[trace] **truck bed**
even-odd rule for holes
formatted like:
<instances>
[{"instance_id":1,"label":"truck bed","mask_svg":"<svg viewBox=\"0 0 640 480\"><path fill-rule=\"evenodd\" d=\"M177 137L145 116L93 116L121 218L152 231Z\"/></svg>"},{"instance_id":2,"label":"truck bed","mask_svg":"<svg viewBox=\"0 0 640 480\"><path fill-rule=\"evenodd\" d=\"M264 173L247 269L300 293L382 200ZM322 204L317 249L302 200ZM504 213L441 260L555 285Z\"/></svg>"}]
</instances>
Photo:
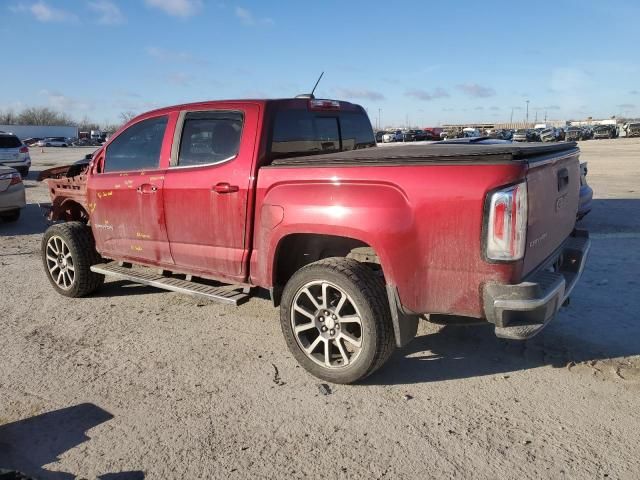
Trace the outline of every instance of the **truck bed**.
<instances>
[{"instance_id":1,"label":"truck bed","mask_svg":"<svg viewBox=\"0 0 640 480\"><path fill-rule=\"evenodd\" d=\"M506 163L516 161L527 161L548 155L566 151L576 150L577 146L575 142L560 142L556 143L532 143L520 144L516 143L494 144L463 144L459 143L407 144L397 145L386 147L361 149L335 153L277 159L272 162L271 167L300 167L307 166L311 167L328 166L371 165L415 164L451 162L460 163L470 162L475 164L483 162L494 163Z\"/></svg>"}]
</instances>

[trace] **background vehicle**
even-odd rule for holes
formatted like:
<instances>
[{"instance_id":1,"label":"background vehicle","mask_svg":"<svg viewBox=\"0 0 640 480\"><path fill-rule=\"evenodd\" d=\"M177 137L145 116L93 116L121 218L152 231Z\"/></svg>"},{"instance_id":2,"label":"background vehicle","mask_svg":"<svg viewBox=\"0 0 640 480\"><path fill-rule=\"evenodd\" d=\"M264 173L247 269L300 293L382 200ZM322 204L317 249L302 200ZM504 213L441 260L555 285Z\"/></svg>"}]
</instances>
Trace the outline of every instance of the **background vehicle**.
<instances>
[{"instance_id":1,"label":"background vehicle","mask_svg":"<svg viewBox=\"0 0 640 480\"><path fill-rule=\"evenodd\" d=\"M383 137L385 133L384 131L376 131L375 134L375 139L377 143L382 143L383 141Z\"/></svg>"},{"instance_id":2,"label":"background vehicle","mask_svg":"<svg viewBox=\"0 0 640 480\"><path fill-rule=\"evenodd\" d=\"M291 353L305 369L328 382L349 383L364 378L385 363L395 347L404 345L416 335L418 320L431 312L487 319L501 338L527 339L542 329L565 301L579 277L589 248L588 234L574 230L579 199L579 152L574 144L518 145L503 141L472 138L426 145L401 145L378 148L364 108L343 101L301 99L202 102L156 110L134 118L95 153L86 169L77 164L75 174L58 172L46 180L52 196L52 220L66 220L49 228L42 239L42 261L49 280L58 293L72 297L86 296L101 286L105 274L231 304L246 302L253 286L268 289L274 304L280 306L281 329ZM196 280L208 279L229 284L225 288ZM129 266L151 267L144 273Z\"/></svg>"},{"instance_id":3,"label":"background vehicle","mask_svg":"<svg viewBox=\"0 0 640 480\"><path fill-rule=\"evenodd\" d=\"M525 129L519 129L513 134L512 139L515 142L525 142L530 141L529 139L530 137L529 130Z\"/></svg>"},{"instance_id":4,"label":"background vehicle","mask_svg":"<svg viewBox=\"0 0 640 480\"><path fill-rule=\"evenodd\" d=\"M623 127L627 137L636 137L640 136L640 122L627 122Z\"/></svg>"},{"instance_id":5,"label":"background vehicle","mask_svg":"<svg viewBox=\"0 0 640 480\"><path fill-rule=\"evenodd\" d=\"M593 138L596 139L606 139L604 138L611 139L616 138L617 134L616 125L598 125L593 128Z\"/></svg>"},{"instance_id":6,"label":"background vehicle","mask_svg":"<svg viewBox=\"0 0 640 480\"><path fill-rule=\"evenodd\" d=\"M4 166L0 166L0 216L4 221L13 222L19 219L21 209L25 207L25 188L20 174L15 169Z\"/></svg>"},{"instance_id":7,"label":"background vehicle","mask_svg":"<svg viewBox=\"0 0 640 480\"><path fill-rule=\"evenodd\" d=\"M587 184L587 172L588 174L587 162L580 163L580 193L579 198L580 198L578 210L577 215L577 220L581 220L585 216L591 211L592 207L593 189Z\"/></svg>"},{"instance_id":8,"label":"background vehicle","mask_svg":"<svg viewBox=\"0 0 640 480\"><path fill-rule=\"evenodd\" d=\"M69 143L68 139L61 137L49 137L41 140L37 142L37 147L68 147Z\"/></svg>"},{"instance_id":9,"label":"background vehicle","mask_svg":"<svg viewBox=\"0 0 640 480\"><path fill-rule=\"evenodd\" d=\"M24 140L23 141L24 144L28 146L32 146L36 144L38 141L42 140L42 138L36 137L31 137Z\"/></svg>"},{"instance_id":10,"label":"background vehicle","mask_svg":"<svg viewBox=\"0 0 640 480\"><path fill-rule=\"evenodd\" d=\"M383 135L383 143L402 142L404 137L403 138L403 134L401 130L397 130L394 132L388 132Z\"/></svg>"},{"instance_id":11,"label":"background vehicle","mask_svg":"<svg viewBox=\"0 0 640 480\"><path fill-rule=\"evenodd\" d=\"M583 132L582 128L576 127L572 126L568 127L565 133L565 140L568 141L577 141L582 140Z\"/></svg>"},{"instance_id":12,"label":"background vehicle","mask_svg":"<svg viewBox=\"0 0 640 480\"><path fill-rule=\"evenodd\" d=\"M0 133L0 165L3 165L15 168L23 177L27 177L31 164L31 160L28 147L22 143L16 135L9 133Z\"/></svg>"},{"instance_id":13,"label":"background vehicle","mask_svg":"<svg viewBox=\"0 0 640 480\"><path fill-rule=\"evenodd\" d=\"M540 140L543 142L552 142L557 140L555 129L551 128L546 129L542 130L539 132Z\"/></svg>"}]
</instances>

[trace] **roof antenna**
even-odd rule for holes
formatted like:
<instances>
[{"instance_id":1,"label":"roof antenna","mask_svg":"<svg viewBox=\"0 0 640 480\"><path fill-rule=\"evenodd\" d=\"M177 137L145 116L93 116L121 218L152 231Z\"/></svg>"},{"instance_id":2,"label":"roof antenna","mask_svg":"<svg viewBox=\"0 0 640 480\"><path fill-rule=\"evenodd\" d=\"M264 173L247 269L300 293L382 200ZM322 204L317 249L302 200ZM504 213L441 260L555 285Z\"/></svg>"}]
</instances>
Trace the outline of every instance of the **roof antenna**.
<instances>
[{"instance_id":1,"label":"roof antenna","mask_svg":"<svg viewBox=\"0 0 640 480\"><path fill-rule=\"evenodd\" d=\"M295 98L304 98L315 99L314 93L320 81L324 74L324 70L320 75L313 88L310 94L301 94L296 96Z\"/></svg>"},{"instance_id":2,"label":"roof antenna","mask_svg":"<svg viewBox=\"0 0 640 480\"><path fill-rule=\"evenodd\" d=\"M324 74L324 71L323 71L316 82L311 92L311 98L315 98L314 95L315 90L317 87L320 81Z\"/></svg>"}]
</instances>

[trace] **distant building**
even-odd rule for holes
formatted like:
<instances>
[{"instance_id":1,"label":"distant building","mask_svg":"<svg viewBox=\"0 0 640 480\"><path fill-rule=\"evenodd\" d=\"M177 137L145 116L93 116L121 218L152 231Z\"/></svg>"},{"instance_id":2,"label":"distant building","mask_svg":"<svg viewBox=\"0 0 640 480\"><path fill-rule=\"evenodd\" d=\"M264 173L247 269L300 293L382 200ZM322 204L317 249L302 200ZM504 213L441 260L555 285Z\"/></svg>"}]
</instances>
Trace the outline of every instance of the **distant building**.
<instances>
[{"instance_id":1,"label":"distant building","mask_svg":"<svg viewBox=\"0 0 640 480\"><path fill-rule=\"evenodd\" d=\"M22 140L29 138L63 137L68 138L78 138L78 127L72 126L48 126L26 125L0 125L0 131L13 133Z\"/></svg>"}]
</instances>

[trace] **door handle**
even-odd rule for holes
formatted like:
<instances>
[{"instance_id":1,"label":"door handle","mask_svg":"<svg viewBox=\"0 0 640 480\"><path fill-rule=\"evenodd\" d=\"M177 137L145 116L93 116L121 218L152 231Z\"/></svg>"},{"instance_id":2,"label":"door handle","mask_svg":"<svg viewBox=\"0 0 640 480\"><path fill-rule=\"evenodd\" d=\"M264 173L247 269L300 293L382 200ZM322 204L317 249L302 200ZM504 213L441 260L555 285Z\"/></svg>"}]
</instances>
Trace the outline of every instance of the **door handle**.
<instances>
[{"instance_id":1,"label":"door handle","mask_svg":"<svg viewBox=\"0 0 640 480\"><path fill-rule=\"evenodd\" d=\"M143 184L137 187L137 192L141 194L149 194L157 192L158 188L156 185L148 184Z\"/></svg>"},{"instance_id":2,"label":"door handle","mask_svg":"<svg viewBox=\"0 0 640 480\"><path fill-rule=\"evenodd\" d=\"M220 194L229 193L231 193L239 191L239 187L236 185L230 185L229 183L225 182L220 182L213 187L213 191Z\"/></svg>"}]
</instances>

